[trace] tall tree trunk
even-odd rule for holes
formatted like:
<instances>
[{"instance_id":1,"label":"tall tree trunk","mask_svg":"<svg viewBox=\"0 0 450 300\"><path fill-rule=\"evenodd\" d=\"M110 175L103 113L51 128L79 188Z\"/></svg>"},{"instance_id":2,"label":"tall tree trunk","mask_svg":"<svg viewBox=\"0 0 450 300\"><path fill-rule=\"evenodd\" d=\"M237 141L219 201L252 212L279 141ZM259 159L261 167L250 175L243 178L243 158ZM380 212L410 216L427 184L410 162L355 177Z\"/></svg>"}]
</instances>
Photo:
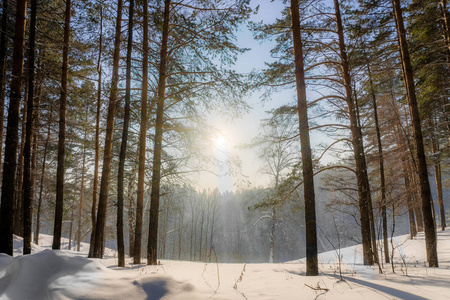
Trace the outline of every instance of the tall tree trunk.
<instances>
[{"instance_id":1,"label":"tall tree trunk","mask_svg":"<svg viewBox=\"0 0 450 300\"><path fill-rule=\"evenodd\" d=\"M55 214L54 225L54 229L52 249L60 249L61 245L61 239L63 215L64 203L64 178L65 168L64 164L65 156L65 141L66 115L67 93L68 69L70 34L71 3L71 0L66 0L63 51L63 62L62 69L61 90L59 120L58 156L56 186Z\"/></svg>"},{"instance_id":2,"label":"tall tree trunk","mask_svg":"<svg viewBox=\"0 0 450 300\"><path fill-rule=\"evenodd\" d=\"M3 174L8 174L8 176L3 176L2 181L1 206L0 209L0 253L4 253L13 256L13 229L14 197L16 166L16 160L18 140L19 111L21 99L23 67L23 55L24 45L27 0L17 0L16 5L15 33L14 37L13 58L12 79L10 87L10 102L8 110L8 118L3 169Z\"/></svg>"},{"instance_id":3,"label":"tall tree trunk","mask_svg":"<svg viewBox=\"0 0 450 300\"><path fill-rule=\"evenodd\" d=\"M71 206L72 206L70 210L71 212L70 217L69 234L69 238L67 250L71 250L72 242L73 223L74 218L73 217L73 201Z\"/></svg>"},{"instance_id":4,"label":"tall tree trunk","mask_svg":"<svg viewBox=\"0 0 450 300\"><path fill-rule=\"evenodd\" d=\"M416 217L417 229L418 232L423 232L424 230L423 216L421 208L419 207L417 201L415 204L415 209L414 207ZM417 193L414 194L417 195ZM417 199L417 197L414 198Z\"/></svg>"},{"instance_id":5,"label":"tall tree trunk","mask_svg":"<svg viewBox=\"0 0 450 300\"><path fill-rule=\"evenodd\" d=\"M274 263L274 252L275 240L276 214L275 207L272 207L272 216L269 228L269 236L270 244L269 259L269 263Z\"/></svg>"},{"instance_id":6,"label":"tall tree trunk","mask_svg":"<svg viewBox=\"0 0 450 300\"><path fill-rule=\"evenodd\" d=\"M208 254L208 236L209 227L211 215L210 212L210 203L208 203L207 212L207 218L205 232L205 241L203 253L204 253L204 262L207 262ZM173 252L172 259L174 259L175 255L175 235L173 235ZM180 228L177 230L181 230L181 224L178 224L177 228ZM208 202L210 199L209 197Z\"/></svg>"},{"instance_id":7,"label":"tall tree trunk","mask_svg":"<svg viewBox=\"0 0 450 300\"><path fill-rule=\"evenodd\" d=\"M389 246L387 227L386 197L386 188L385 179L384 164L383 149L381 139L381 133L379 123L378 114L377 101L374 88L372 79L371 72L370 64L368 62L368 71L370 86L370 91L372 98L373 109L375 125L376 132L378 153L379 165L380 178L381 198L381 212L382 216L383 238L383 244L385 260L385 264L390 262L389 253Z\"/></svg>"},{"instance_id":8,"label":"tall tree trunk","mask_svg":"<svg viewBox=\"0 0 450 300\"><path fill-rule=\"evenodd\" d=\"M407 173L408 171L406 159L405 159L403 155L402 160L403 173L405 184L405 189L407 200L406 198L407 203L409 220L410 234L410 238L412 239L417 235L417 231L415 219L413 195L410 190L410 182L409 177Z\"/></svg>"},{"instance_id":9,"label":"tall tree trunk","mask_svg":"<svg viewBox=\"0 0 450 300\"><path fill-rule=\"evenodd\" d=\"M24 96L24 104L22 110L21 138L20 139L19 152L17 166L17 174L16 183L17 187L16 190L14 218L14 234L18 235L23 237L23 179L24 155L25 137L25 133L27 114L28 82L29 81L25 81Z\"/></svg>"},{"instance_id":10,"label":"tall tree trunk","mask_svg":"<svg viewBox=\"0 0 450 300\"><path fill-rule=\"evenodd\" d=\"M94 248L92 257L97 258L102 258L103 254L105 236L106 214L108 199L110 175L111 171L112 151L112 147L115 115L118 90L120 50L121 32L121 24L123 4L123 0L118 0L117 13L115 31L114 51L113 62L113 72L107 117L104 152L102 174L100 188L100 194L96 222Z\"/></svg>"},{"instance_id":11,"label":"tall tree trunk","mask_svg":"<svg viewBox=\"0 0 450 300\"><path fill-rule=\"evenodd\" d=\"M31 211L32 215L35 209L36 205L36 181L37 159L37 154L38 136L37 132L34 132L33 137L32 145L31 164L31 192L30 192L32 196L32 209ZM36 122L34 125L36 131L37 128L38 121L36 118ZM37 110L35 105L36 113L38 113L38 108ZM31 217L32 221L33 219L33 214ZM33 222L32 224L32 229L33 227ZM38 116L35 117L38 118ZM33 239L34 241L34 236Z\"/></svg>"},{"instance_id":12,"label":"tall tree trunk","mask_svg":"<svg viewBox=\"0 0 450 300\"><path fill-rule=\"evenodd\" d=\"M165 259L165 252L167 240L167 222L169 213L168 212L168 208L165 208L161 210L163 214L162 218L162 222L161 226L159 226L162 236L160 236L159 251L158 249L159 256L163 259ZM201 238L199 244L200 246L201 244ZM200 255L199 257L199 261L201 261Z\"/></svg>"},{"instance_id":13,"label":"tall tree trunk","mask_svg":"<svg viewBox=\"0 0 450 300\"><path fill-rule=\"evenodd\" d=\"M414 165L412 161L409 161L408 172L409 177L409 181L412 182L411 189L411 191L414 196L414 208L416 216L417 230L419 232L424 232L424 225L423 214L421 206L421 201L420 193L418 189L418 177L415 171Z\"/></svg>"},{"instance_id":14,"label":"tall tree trunk","mask_svg":"<svg viewBox=\"0 0 450 300\"><path fill-rule=\"evenodd\" d=\"M100 21L99 50L97 64L98 79L97 94L97 104L96 119L95 142L95 157L94 168L93 191L93 196L91 214L91 222L92 226L91 233L89 253L88 256L93 258L93 253L95 238L96 216L97 211L98 177L99 162L100 142L100 119L101 103L102 81L102 69L101 64L102 52L103 42L102 44L103 36L103 2L104 1L100 0Z\"/></svg>"},{"instance_id":15,"label":"tall tree trunk","mask_svg":"<svg viewBox=\"0 0 450 300\"><path fill-rule=\"evenodd\" d=\"M393 85L391 85L389 101L396 118L396 121L393 127L396 143L405 151L399 155L401 155L403 176L404 177L405 187L406 203L408 208L408 212L410 232L410 238L413 239L417 234L417 230L416 223L415 219L417 216L415 212L415 208L414 193L411 187L410 173L408 171L408 159L411 155L410 143L408 137L403 133L401 120L400 115L394 94L393 89Z\"/></svg>"},{"instance_id":16,"label":"tall tree trunk","mask_svg":"<svg viewBox=\"0 0 450 300\"><path fill-rule=\"evenodd\" d=\"M2 0L2 19L1 24L0 47L0 164L2 159L3 149L3 140L4 118L5 97L6 83L5 75L6 73L6 52L7 46L9 42L9 38L7 36L8 12L9 8L8 7L8 0Z\"/></svg>"},{"instance_id":17,"label":"tall tree trunk","mask_svg":"<svg viewBox=\"0 0 450 300\"><path fill-rule=\"evenodd\" d=\"M83 148L83 152L81 178L80 196L79 201L78 217L77 236L76 238L77 242L77 249L78 253L80 251L81 241L81 234L82 212L83 205L84 191L85 170L86 156L86 146L87 132L87 128L86 128L88 120L87 119L87 113L89 112L86 112L86 118L84 126L85 128L84 133Z\"/></svg>"},{"instance_id":18,"label":"tall tree trunk","mask_svg":"<svg viewBox=\"0 0 450 300\"><path fill-rule=\"evenodd\" d=\"M145 174L145 155L146 151L147 111L148 89L148 0L143 0L143 66L142 83L141 106L141 115L139 139L139 158L138 181L137 193L136 218L136 224L135 228L133 254L134 252L134 263L139 264L141 260L142 227L143 211L144 186Z\"/></svg>"},{"instance_id":19,"label":"tall tree trunk","mask_svg":"<svg viewBox=\"0 0 450 300\"><path fill-rule=\"evenodd\" d=\"M26 128L25 137L24 153L23 194L23 239L23 254L31 254L32 224L32 203L33 198L31 182L31 154L33 131L33 127L36 115L34 109L35 60L36 23L37 5L37 0L31 0L30 29L29 39L28 74L28 87L27 110Z\"/></svg>"},{"instance_id":20,"label":"tall tree trunk","mask_svg":"<svg viewBox=\"0 0 450 300\"><path fill-rule=\"evenodd\" d=\"M38 204L36 214L36 227L35 232L34 243L37 244L39 243L40 223L40 219L42 203L43 188L44 184L46 164L47 155L51 132L51 123L53 111L53 105L51 105L50 108L48 122L47 135L46 140L44 145L43 156L42 166L40 180L40 186L38 200Z\"/></svg>"},{"instance_id":21,"label":"tall tree trunk","mask_svg":"<svg viewBox=\"0 0 450 300\"><path fill-rule=\"evenodd\" d=\"M162 39L160 57L158 93L155 129L154 156L153 158L151 198L148 243L147 263L153 265L157 265L157 246L159 207L161 173L162 141L164 118L164 108L167 71L168 42L170 10L171 0L165 0L163 23Z\"/></svg>"},{"instance_id":22,"label":"tall tree trunk","mask_svg":"<svg viewBox=\"0 0 450 300\"><path fill-rule=\"evenodd\" d=\"M202 261L202 252L203 236L204 218L205 210L202 210L202 215L200 225L200 232L199 251L199 261ZM169 216L168 209L166 210L167 212L164 220L165 225ZM165 240L166 243L167 237L167 230L164 230ZM165 243L164 244L164 251L162 252L165 252ZM165 257L165 253L163 253L163 257ZM165 226L166 228L166 225Z\"/></svg>"},{"instance_id":23,"label":"tall tree trunk","mask_svg":"<svg viewBox=\"0 0 450 300\"><path fill-rule=\"evenodd\" d=\"M431 130L433 131L431 140L432 144L432 153L434 157L434 162L435 180L439 206L440 218L441 230L444 231L446 226L445 213L444 203L443 196L443 192L441 174L440 151L439 143L434 132L435 124L432 117L430 120Z\"/></svg>"},{"instance_id":24,"label":"tall tree trunk","mask_svg":"<svg viewBox=\"0 0 450 300\"><path fill-rule=\"evenodd\" d=\"M129 253L130 257L134 257L134 248L135 238L134 234L135 230L135 216L134 197L134 190L133 192L135 178L135 174L136 170L134 168L133 170L133 174L130 179L128 183L128 192L127 196L128 202L128 216L129 238Z\"/></svg>"},{"instance_id":25,"label":"tall tree trunk","mask_svg":"<svg viewBox=\"0 0 450 300\"><path fill-rule=\"evenodd\" d=\"M124 244L123 221L124 191L124 173L126 156L127 146L128 132L130 117L131 80L131 60L133 36L134 0L130 0L129 5L128 39L127 44L126 71L126 88L124 112L124 120L123 125L121 147L119 156L118 177L117 194L118 192L117 201L117 235L118 257L118 267L125 267L125 249Z\"/></svg>"},{"instance_id":26,"label":"tall tree trunk","mask_svg":"<svg viewBox=\"0 0 450 300\"><path fill-rule=\"evenodd\" d=\"M432 199L427 170L427 166L419 112L416 96L414 83L413 72L411 64L404 25L401 7L400 0L392 0L398 36L400 54L402 62L402 68L409 107L412 124L413 132L416 161L416 168L419 178L420 193L422 200L422 210L424 221L427 258L430 267L438 267L437 244L436 230L431 207L431 203Z\"/></svg>"},{"instance_id":27,"label":"tall tree trunk","mask_svg":"<svg viewBox=\"0 0 450 300\"><path fill-rule=\"evenodd\" d=\"M301 145L303 179L305 206L305 220L306 242L306 276L314 276L318 275L317 241L315 203L314 178L309 132L306 95L305 75L301 34L299 10L299 4L297 0L291 0L292 30L294 47L296 87L299 125L299 129Z\"/></svg>"},{"instance_id":28,"label":"tall tree trunk","mask_svg":"<svg viewBox=\"0 0 450 300\"><path fill-rule=\"evenodd\" d=\"M210 241L209 261L210 263L211 261L211 253L214 249L214 242L213 237L214 239L214 233L215 217L215 213L216 209L214 204L213 211L212 222L211 226ZM183 218L181 221L181 224L183 224ZM181 249L181 244L180 245L180 251ZM181 242L181 238L180 241Z\"/></svg>"},{"instance_id":29,"label":"tall tree trunk","mask_svg":"<svg viewBox=\"0 0 450 300\"><path fill-rule=\"evenodd\" d=\"M340 13L339 2L335 0L334 1L336 16L337 30L339 38L339 44L341 63L347 99L346 100L348 107L348 113L350 120L351 126L352 142L356 167L357 184L358 189L362 242L363 248L363 254L364 264L369 265L374 265L374 255L373 251L377 249L372 249L371 242L370 211L369 205L371 204L370 188L368 179L367 168L362 140L361 132L358 125L354 100L351 87L351 76L349 71L349 67L346 50L341 17Z\"/></svg>"},{"instance_id":30,"label":"tall tree trunk","mask_svg":"<svg viewBox=\"0 0 450 300\"><path fill-rule=\"evenodd\" d=\"M439 205L440 217L441 230L444 231L446 227L445 211L443 197L443 192L441 174L441 165L440 163L436 163L434 167L435 171L435 179L437 187L438 201Z\"/></svg>"},{"instance_id":31,"label":"tall tree trunk","mask_svg":"<svg viewBox=\"0 0 450 300\"><path fill-rule=\"evenodd\" d=\"M42 88L42 82L39 83L36 94L34 108L35 114L35 118L33 126L34 127L32 147L31 168L31 191L32 199L35 199L36 184L37 164L37 153L38 139L39 125L40 103ZM36 240L36 235L34 235L33 239ZM40 68L40 63L38 66L38 71ZM36 202L31 205L36 206ZM36 220L37 223L37 217ZM39 77L39 72L38 75Z\"/></svg>"},{"instance_id":32,"label":"tall tree trunk","mask_svg":"<svg viewBox=\"0 0 450 300\"><path fill-rule=\"evenodd\" d=\"M375 225L375 221L372 202L370 198L370 201L368 201L369 217L371 233L372 250L374 258L374 262L378 264L380 273L382 273L381 267L379 263L377 247L377 242ZM361 146L363 151L364 159L365 161L364 144L362 138L363 137L359 106L355 86L353 86L354 104L356 111L358 133L361 138ZM367 165L364 161L365 169L367 171ZM367 185L369 188L369 182L367 179ZM370 187L369 190L370 191Z\"/></svg>"}]
</instances>

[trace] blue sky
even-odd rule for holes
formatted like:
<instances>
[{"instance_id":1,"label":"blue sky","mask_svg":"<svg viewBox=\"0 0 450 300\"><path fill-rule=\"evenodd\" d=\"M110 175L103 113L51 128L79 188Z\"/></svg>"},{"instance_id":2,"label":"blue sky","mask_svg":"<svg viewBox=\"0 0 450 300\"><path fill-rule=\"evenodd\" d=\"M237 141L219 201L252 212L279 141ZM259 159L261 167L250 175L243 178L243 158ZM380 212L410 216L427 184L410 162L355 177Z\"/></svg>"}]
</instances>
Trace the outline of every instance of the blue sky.
<instances>
[{"instance_id":1,"label":"blue sky","mask_svg":"<svg viewBox=\"0 0 450 300\"><path fill-rule=\"evenodd\" d=\"M273 94L270 101L262 103L260 98L261 92L255 92L244 100L250 105L251 109L248 113L239 118L233 120L218 114L211 114L210 119L210 125L221 131L227 142L225 146L226 150L232 155L237 155L240 159L242 163L242 176L238 178L232 178L225 176L215 178L209 174L209 177L201 180L203 187L207 187L214 188L216 185L221 191L230 190L230 178L234 185L243 187L241 180L245 177L252 187L268 185L270 179L260 171L262 166L258 158L256 149L242 149L238 147L243 144L250 143L252 139L258 135L260 121L268 116L267 111L288 103L295 101L295 89ZM237 36L237 45L244 48L250 48L250 50L239 57L235 67L238 72L247 73L253 70L259 70L265 67L265 62L273 61L270 55L270 51L275 44L269 41L261 43L253 39L252 34L246 26L242 26ZM277 1L263 0L254 0L250 2L253 9L259 4L259 9L258 14L251 15L251 21L262 21L265 23L272 23L277 18L281 17L281 12L285 6L281 0ZM315 133L311 133L312 145L317 144L325 138Z\"/></svg>"}]
</instances>

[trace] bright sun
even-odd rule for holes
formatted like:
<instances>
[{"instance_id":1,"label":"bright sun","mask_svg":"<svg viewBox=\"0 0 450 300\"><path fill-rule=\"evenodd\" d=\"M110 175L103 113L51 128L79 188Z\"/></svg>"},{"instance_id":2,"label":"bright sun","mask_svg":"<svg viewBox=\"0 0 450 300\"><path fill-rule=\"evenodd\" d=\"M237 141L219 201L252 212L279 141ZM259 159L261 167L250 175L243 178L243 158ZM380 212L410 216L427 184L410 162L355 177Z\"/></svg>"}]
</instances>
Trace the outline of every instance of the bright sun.
<instances>
[{"instance_id":1,"label":"bright sun","mask_svg":"<svg viewBox=\"0 0 450 300\"><path fill-rule=\"evenodd\" d=\"M219 135L218 134L214 140L215 143L217 147L222 147L226 145L226 140L224 136L220 134Z\"/></svg>"}]
</instances>

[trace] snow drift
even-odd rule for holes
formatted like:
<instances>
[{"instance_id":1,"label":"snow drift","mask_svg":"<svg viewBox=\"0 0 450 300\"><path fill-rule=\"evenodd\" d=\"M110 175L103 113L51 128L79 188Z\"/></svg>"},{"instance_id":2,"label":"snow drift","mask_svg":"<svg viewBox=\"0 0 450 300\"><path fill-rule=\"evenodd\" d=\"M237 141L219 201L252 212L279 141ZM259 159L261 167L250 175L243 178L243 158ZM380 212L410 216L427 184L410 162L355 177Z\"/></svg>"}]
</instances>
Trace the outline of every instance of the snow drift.
<instances>
[{"instance_id":1,"label":"snow drift","mask_svg":"<svg viewBox=\"0 0 450 300\"><path fill-rule=\"evenodd\" d=\"M438 232L439 268L430 268L426 266L424 239L422 234L412 241L405 236L397 237L392 244L395 248L394 253L394 273L390 264L382 265L383 274L379 273L378 267L364 266L361 262L361 246L350 247L321 254L319 258L321 275L314 277L304 277L305 267L303 260L282 264L224 264L163 260L161 266L131 265L131 259L127 258L128 265L124 268L118 268L115 252L109 249L105 259L88 259L85 252L80 253L67 250L56 251L46 250L51 244L51 236L41 235L40 246L33 245L31 255L10 257L6 255L0 255L0 299L171 299L344 299L408 299L417 300L450 298L450 231ZM16 238L14 245L16 256L22 247L21 238ZM82 249L86 251L89 245L83 244Z\"/></svg>"}]
</instances>

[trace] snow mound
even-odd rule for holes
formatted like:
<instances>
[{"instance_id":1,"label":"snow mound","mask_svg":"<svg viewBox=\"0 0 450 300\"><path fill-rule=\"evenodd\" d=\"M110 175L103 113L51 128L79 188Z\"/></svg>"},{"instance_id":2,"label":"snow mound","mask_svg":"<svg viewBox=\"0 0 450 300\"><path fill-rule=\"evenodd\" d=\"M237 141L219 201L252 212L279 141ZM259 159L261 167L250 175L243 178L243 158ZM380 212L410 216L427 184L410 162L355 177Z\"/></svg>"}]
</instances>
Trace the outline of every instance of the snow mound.
<instances>
[{"instance_id":1,"label":"snow mound","mask_svg":"<svg viewBox=\"0 0 450 300\"><path fill-rule=\"evenodd\" d=\"M23 251L23 238L15 235L13 237L13 246L14 256L17 256L22 255ZM44 250L45 248L42 247L33 243L31 243L31 252L34 253L40 252Z\"/></svg>"},{"instance_id":2,"label":"snow mound","mask_svg":"<svg viewBox=\"0 0 450 300\"><path fill-rule=\"evenodd\" d=\"M116 271L111 270L101 264L101 260L92 260L67 251L44 250L35 254L13 257L0 253L0 299L121 299L160 299L167 295L185 294L194 290L193 285L177 281L168 276L156 274L152 276L141 276L140 272L135 272L135 276L124 276ZM18 239L17 247L22 242Z\"/></svg>"},{"instance_id":3,"label":"snow mound","mask_svg":"<svg viewBox=\"0 0 450 300\"><path fill-rule=\"evenodd\" d=\"M59 251L44 250L35 254L16 257L11 257L4 254L0 255L0 274L3 275L0 281L0 299L49 299L58 298L59 291L68 289L68 291L92 288L94 283L102 277L102 273L106 268L86 258Z\"/></svg>"}]
</instances>

